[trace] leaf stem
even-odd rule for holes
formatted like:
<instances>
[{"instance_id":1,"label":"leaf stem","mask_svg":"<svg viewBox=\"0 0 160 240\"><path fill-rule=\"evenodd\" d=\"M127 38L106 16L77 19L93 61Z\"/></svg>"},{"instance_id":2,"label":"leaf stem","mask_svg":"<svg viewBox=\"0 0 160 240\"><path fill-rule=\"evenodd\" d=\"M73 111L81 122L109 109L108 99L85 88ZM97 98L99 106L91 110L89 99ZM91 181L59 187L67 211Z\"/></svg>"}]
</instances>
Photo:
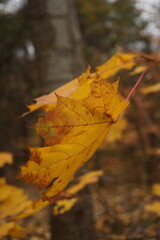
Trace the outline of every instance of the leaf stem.
<instances>
[{"instance_id":1,"label":"leaf stem","mask_svg":"<svg viewBox=\"0 0 160 240\"><path fill-rule=\"evenodd\" d=\"M148 66L143 73L142 73L133 87L126 98L126 101L130 100L130 99L133 95L135 91L139 85L147 71L155 64L153 62L149 65Z\"/></svg>"},{"instance_id":2,"label":"leaf stem","mask_svg":"<svg viewBox=\"0 0 160 240\"><path fill-rule=\"evenodd\" d=\"M142 80L147 71L155 64L153 61L152 63L148 65L144 72L142 72L142 73L131 90L125 100L128 101L130 100L134 93L137 88ZM114 123L116 123L119 119L121 115L122 114L118 115L116 119L115 118Z\"/></svg>"}]
</instances>

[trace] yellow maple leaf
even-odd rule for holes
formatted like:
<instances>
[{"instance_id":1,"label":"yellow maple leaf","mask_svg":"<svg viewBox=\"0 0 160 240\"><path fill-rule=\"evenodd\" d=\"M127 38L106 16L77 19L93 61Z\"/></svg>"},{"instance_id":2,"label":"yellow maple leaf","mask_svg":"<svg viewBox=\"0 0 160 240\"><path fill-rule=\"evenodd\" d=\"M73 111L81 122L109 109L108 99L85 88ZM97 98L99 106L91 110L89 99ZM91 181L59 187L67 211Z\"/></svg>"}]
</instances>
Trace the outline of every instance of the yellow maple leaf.
<instances>
[{"instance_id":1,"label":"yellow maple leaf","mask_svg":"<svg viewBox=\"0 0 160 240\"><path fill-rule=\"evenodd\" d=\"M55 203L56 201L56 205L60 205L57 202L62 200L61 198L71 197L71 196L79 191L83 188L88 184L94 183L98 181L99 177L103 175L103 171L99 170L95 171L91 171L83 175L78 178L78 182L79 183L75 184L64 191L62 193L59 197L61 200L56 200ZM31 201L27 208L23 210L20 214L16 215L13 219L15 220L19 220L27 217L34 214L50 204L49 201L44 201L41 199L37 199L39 200ZM65 208L65 200L63 203L63 208ZM68 212L69 210L67 206Z\"/></svg>"},{"instance_id":2,"label":"yellow maple leaf","mask_svg":"<svg viewBox=\"0 0 160 240\"><path fill-rule=\"evenodd\" d=\"M127 124L127 120L123 117L121 117L110 129L106 137L102 143L101 148L106 148L106 147L108 143L112 143L116 141L121 139L122 137L123 132L126 128Z\"/></svg>"},{"instance_id":3,"label":"yellow maple leaf","mask_svg":"<svg viewBox=\"0 0 160 240\"><path fill-rule=\"evenodd\" d=\"M106 79L109 78L114 75L120 70L122 69L126 69L131 70L136 64L135 60L139 55L135 53L120 53L120 52L116 54L105 63L96 68L98 72L90 74L90 67L88 67L87 71L77 78L64 85L48 94L35 99L36 103L27 106L29 110L29 112L23 114L22 116L23 116L40 108L43 108L46 112L50 111L55 108L57 99L55 94L57 94L64 97L68 97L76 99L82 99L82 92L83 94L84 99L85 98L89 92L90 84L94 79L95 78L95 74L99 74L101 77Z\"/></svg>"},{"instance_id":4,"label":"yellow maple leaf","mask_svg":"<svg viewBox=\"0 0 160 240\"><path fill-rule=\"evenodd\" d=\"M14 220L17 220L28 217L29 216L39 211L43 208L50 204L49 203L48 201L43 201L42 199L34 200L36 201L29 200L27 195L26 195L22 189L18 188L17 187L6 183L6 182L5 178L0 178L0 187L1 191L0 198L0 220L6 219L7 217L11 217L13 221ZM7 225L5 226L9 226L11 225Z\"/></svg>"},{"instance_id":5,"label":"yellow maple leaf","mask_svg":"<svg viewBox=\"0 0 160 240\"><path fill-rule=\"evenodd\" d=\"M23 236L22 229L23 231L23 228L14 222L8 222L6 223L5 223L1 225L0 226L0 239L1 239L7 236L11 236L14 237L19 238Z\"/></svg>"},{"instance_id":6,"label":"yellow maple leaf","mask_svg":"<svg viewBox=\"0 0 160 240\"><path fill-rule=\"evenodd\" d=\"M11 217L16 215L23 211L30 205L31 201L30 200L29 201L27 196L23 191L23 190L14 186L7 184L4 178L0 178L0 190L1 188L0 200L1 204L0 205L0 219L6 218L7 217Z\"/></svg>"},{"instance_id":7,"label":"yellow maple leaf","mask_svg":"<svg viewBox=\"0 0 160 240\"><path fill-rule=\"evenodd\" d=\"M39 200L31 201L30 203L22 212L14 217L13 220L17 220L16 221L27 217L32 215L38 212L42 209L49 205L49 201L44 201L41 199L37 199Z\"/></svg>"},{"instance_id":8,"label":"yellow maple leaf","mask_svg":"<svg viewBox=\"0 0 160 240\"><path fill-rule=\"evenodd\" d=\"M99 170L95 171L91 171L83 175L78 178L78 182L79 183L75 184L67 189L62 193L62 196L71 196L76 193L83 189L86 185L97 182L99 178L99 177L103 175L103 171L102 170Z\"/></svg>"},{"instance_id":9,"label":"yellow maple leaf","mask_svg":"<svg viewBox=\"0 0 160 240\"><path fill-rule=\"evenodd\" d=\"M103 175L103 171L99 170L95 171L91 171L83 175L78 178L78 183L77 183L72 186L68 188L61 194L60 193L60 198L65 197L70 197L72 196L81 190L87 185L92 183L96 183L98 181L99 177ZM65 213L65 212L70 210L75 204L78 200L78 198L73 198L74 197L67 199L68 198L61 199L56 201L55 204L57 204L53 207L53 211L55 215L61 214Z\"/></svg>"},{"instance_id":10,"label":"yellow maple leaf","mask_svg":"<svg viewBox=\"0 0 160 240\"><path fill-rule=\"evenodd\" d=\"M111 59L105 63L101 65L96 68L99 74L100 73L102 78L108 78L116 74L119 70L124 69L131 70L136 64L135 60L134 60L138 55L134 53L116 53Z\"/></svg>"},{"instance_id":11,"label":"yellow maple leaf","mask_svg":"<svg viewBox=\"0 0 160 240\"><path fill-rule=\"evenodd\" d=\"M0 152L0 168L1 168L7 163L8 164L12 164L13 162L13 155L11 153L7 152Z\"/></svg>"},{"instance_id":12,"label":"yellow maple leaf","mask_svg":"<svg viewBox=\"0 0 160 240\"><path fill-rule=\"evenodd\" d=\"M38 185L40 189L47 187L44 193L44 199L50 199L62 192L63 190L71 180L76 171L92 156L103 140L114 121L118 116L128 105L128 101L123 100L118 93L118 82L112 83L112 84L101 79L99 76L95 75L92 81L86 79L86 85L89 81L90 90L88 96L85 98L79 99L57 96L57 104L53 111L40 118L36 126L36 129L39 134L44 137L46 147L31 148L31 157L27 164L21 168L21 177L27 181ZM82 96L84 96L82 91Z\"/></svg>"}]
</instances>

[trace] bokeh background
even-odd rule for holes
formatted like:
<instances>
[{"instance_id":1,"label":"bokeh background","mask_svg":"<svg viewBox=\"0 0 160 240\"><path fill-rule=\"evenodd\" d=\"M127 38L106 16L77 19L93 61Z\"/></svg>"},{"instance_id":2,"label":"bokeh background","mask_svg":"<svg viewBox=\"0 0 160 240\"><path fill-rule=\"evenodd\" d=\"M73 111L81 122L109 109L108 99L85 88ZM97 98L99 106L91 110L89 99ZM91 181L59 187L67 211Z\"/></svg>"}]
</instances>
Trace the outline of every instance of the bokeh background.
<instances>
[{"instance_id":1,"label":"bokeh background","mask_svg":"<svg viewBox=\"0 0 160 240\"><path fill-rule=\"evenodd\" d=\"M6 176L9 182L20 185L34 197L38 193L29 185L25 185L19 180L14 180L19 172L19 166L25 163L29 156L27 146L42 146L42 141L32 128L35 123L40 112L31 114L23 118L19 116L27 110L26 105L32 103L33 99L47 93L80 75L86 69L89 63L93 68L105 61L119 50L125 51L140 51L154 56L160 58L160 0L144 0L7 0L0 0L0 117L0 151L12 152L14 157L13 167L7 166L0 172L2 176ZM84 200L69 213L56 217L51 214L48 208L40 218L35 216L28 220L28 232L25 239L38 240L44 239L67 240L103 239L131 239L160 239L160 219L156 213L151 214L145 211L145 205L151 202L155 197L152 193L152 186L160 181L160 104L158 92L144 95L137 91L129 109L125 115L120 128L118 138L114 131L110 138L93 157L86 167L88 170L97 169L103 169L105 174L99 183L86 189L80 197ZM125 97L139 76L132 76L126 71L121 71L120 89ZM144 87L160 82L160 70L157 66L147 74L142 86ZM83 227L77 228L77 223Z\"/></svg>"}]
</instances>

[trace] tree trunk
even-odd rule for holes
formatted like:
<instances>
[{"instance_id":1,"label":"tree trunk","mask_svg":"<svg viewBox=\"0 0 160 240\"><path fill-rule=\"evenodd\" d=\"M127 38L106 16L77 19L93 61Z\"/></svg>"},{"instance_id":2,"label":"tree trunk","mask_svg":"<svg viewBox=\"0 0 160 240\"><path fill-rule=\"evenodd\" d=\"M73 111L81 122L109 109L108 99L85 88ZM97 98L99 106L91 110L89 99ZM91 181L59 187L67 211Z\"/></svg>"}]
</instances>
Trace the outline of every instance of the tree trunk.
<instances>
[{"instance_id":1,"label":"tree trunk","mask_svg":"<svg viewBox=\"0 0 160 240\"><path fill-rule=\"evenodd\" d=\"M34 0L29 0L30 8L35 10L34 16L37 15L32 25L33 31L32 37L35 47L37 59L36 59L38 68L41 86L44 95L45 94L71 80L83 72L85 68L84 59L82 52L82 44L75 4L75 0L40 0L36 1L36 6ZM51 231L53 240L86 240L90 239L95 240L96 238L95 230L92 211L92 203L89 189L86 189L81 196L80 202L68 213L58 216L51 216Z\"/></svg>"}]
</instances>

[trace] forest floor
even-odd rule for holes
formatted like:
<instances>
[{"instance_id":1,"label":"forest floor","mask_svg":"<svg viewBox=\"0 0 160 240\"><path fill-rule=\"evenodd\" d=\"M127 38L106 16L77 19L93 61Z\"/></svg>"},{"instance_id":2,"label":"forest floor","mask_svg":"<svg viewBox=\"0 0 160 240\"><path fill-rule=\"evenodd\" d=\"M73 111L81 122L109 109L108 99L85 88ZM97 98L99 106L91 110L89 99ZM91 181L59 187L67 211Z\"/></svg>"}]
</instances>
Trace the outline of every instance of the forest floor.
<instances>
[{"instance_id":1,"label":"forest floor","mask_svg":"<svg viewBox=\"0 0 160 240\"><path fill-rule=\"evenodd\" d=\"M105 174L96 186L91 186L93 193L93 199L96 224L96 228L98 232L98 240L145 240L147 239L154 240L160 239L160 196L153 192L153 187L155 183L149 183L150 178L143 162L143 165L139 159L125 160L118 153L107 155L102 151L99 155L100 165L105 170ZM157 178L157 191L160 192L160 185ZM146 210L149 208L156 209L152 212ZM153 181L156 181L155 177Z\"/></svg>"}]
</instances>

